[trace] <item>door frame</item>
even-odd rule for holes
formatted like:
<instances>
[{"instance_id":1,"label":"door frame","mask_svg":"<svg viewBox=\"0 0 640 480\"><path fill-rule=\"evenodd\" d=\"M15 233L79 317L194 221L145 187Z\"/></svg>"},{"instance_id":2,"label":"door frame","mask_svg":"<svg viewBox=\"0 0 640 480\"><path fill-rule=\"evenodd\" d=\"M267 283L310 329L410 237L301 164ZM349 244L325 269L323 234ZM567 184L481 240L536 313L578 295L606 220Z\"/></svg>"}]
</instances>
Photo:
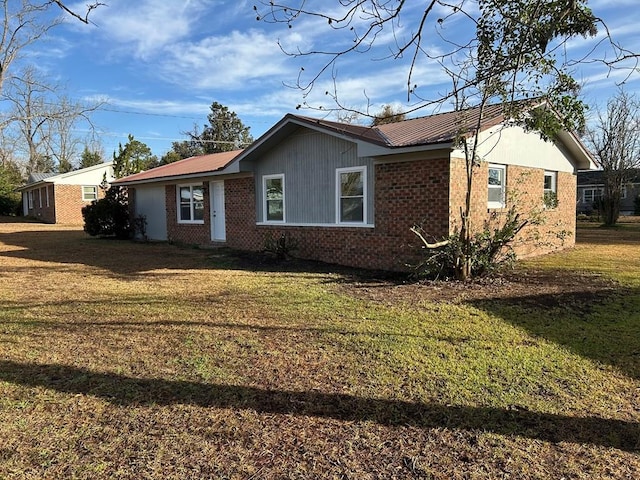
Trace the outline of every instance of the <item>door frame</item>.
<instances>
[{"instance_id":1,"label":"door frame","mask_svg":"<svg viewBox=\"0 0 640 480\"><path fill-rule=\"evenodd\" d=\"M225 197L224 180L209 181L210 203L210 230L211 240L214 242L222 242L226 241L226 229L225 206ZM215 196L216 198L215 192L216 188L221 188L221 205L216 205ZM219 223L219 229L216 229L216 219Z\"/></svg>"}]
</instances>

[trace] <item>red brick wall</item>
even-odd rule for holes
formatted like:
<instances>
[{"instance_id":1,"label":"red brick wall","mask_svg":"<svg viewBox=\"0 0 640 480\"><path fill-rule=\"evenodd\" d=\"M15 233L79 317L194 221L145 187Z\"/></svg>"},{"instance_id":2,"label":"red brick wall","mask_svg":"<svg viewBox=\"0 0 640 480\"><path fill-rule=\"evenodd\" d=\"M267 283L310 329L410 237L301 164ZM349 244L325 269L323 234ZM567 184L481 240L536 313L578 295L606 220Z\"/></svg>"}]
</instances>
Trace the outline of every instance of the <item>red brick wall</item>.
<instances>
[{"instance_id":1,"label":"red brick wall","mask_svg":"<svg viewBox=\"0 0 640 480\"><path fill-rule=\"evenodd\" d=\"M210 243L210 225L209 202L209 192L208 183L205 183L204 202L204 224L190 224L178 223L177 216L177 200L176 185L169 185L165 187L167 219L167 235L168 241L199 245L205 245Z\"/></svg>"},{"instance_id":2,"label":"red brick wall","mask_svg":"<svg viewBox=\"0 0 640 480\"><path fill-rule=\"evenodd\" d=\"M300 257L351 266L376 269L403 270L405 263L415 256L416 237L409 230L414 224L422 224L427 232L437 237L447 236L448 228L448 161L444 159L381 164L375 167L375 228L325 227L257 226L255 216L254 178L231 179L225 181L227 245L235 248L249 250L262 250L266 236L286 233L298 241L299 247L295 254Z\"/></svg>"},{"instance_id":3,"label":"red brick wall","mask_svg":"<svg viewBox=\"0 0 640 480\"><path fill-rule=\"evenodd\" d=\"M32 208L28 210L28 215L41 220L47 223L55 223L55 214L53 189L53 185L46 185L45 187L41 187L31 190L33 193L33 199ZM49 205L47 208L47 194L45 188L48 192L49 201ZM40 195L42 195L42 207L40 207ZM24 195L28 195L28 192L24 192Z\"/></svg>"},{"instance_id":4,"label":"red brick wall","mask_svg":"<svg viewBox=\"0 0 640 480\"><path fill-rule=\"evenodd\" d=\"M263 249L266 236L286 233L298 241L298 250L293 253L298 257L351 266L375 269L406 270L406 262L414 260L420 243L410 229L413 225L420 224L426 233L436 240L446 237L460 222L460 208L464 203L467 179L463 159L437 159L380 164L375 166L375 228L331 227L305 227L256 225L255 179L251 177L225 179L226 245L236 249L256 251ZM205 221L202 225L177 224L176 185L166 187L168 240L201 245L211 244L208 183L205 192ZM575 231L574 193L576 179L572 174L558 173L558 192L560 203L558 208L544 212L548 218L543 234L554 229ZM507 166L507 189L531 190L522 199L523 206L542 205L544 170ZM487 207L487 183L488 165L484 163L476 170L472 195L472 223L475 229L481 229L490 212ZM560 245L556 242L547 246L519 246L518 253L524 255L543 253ZM563 246L573 245L573 237L569 237ZM531 231L526 231L521 236L530 235ZM547 240L555 236L551 233Z\"/></svg>"},{"instance_id":5,"label":"red brick wall","mask_svg":"<svg viewBox=\"0 0 640 480\"><path fill-rule=\"evenodd\" d=\"M82 185L77 185L53 184L54 194L51 200L55 206L55 222L60 224L83 225L83 220L81 210L85 205L89 205L92 201L82 201ZM99 199L104 197L104 191L98 187L97 190Z\"/></svg>"},{"instance_id":6,"label":"red brick wall","mask_svg":"<svg viewBox=\"0 0 640 480\"><path fill-rule=\"evenodd\" d=\"M558 172L557 189L559 203L556 209L543 209L543 196L544 170L510 165L506 166L507 192L507 207L503 210L489 210L487 204L488 163L483 163L475 169L473 181L471 223L474 231L483 230L485 222L491 220L491 212L495 215L490 224L493 228L500 225L507 208L515 201L519 204L518 210L523 218L540 218L543 223L526 227L521 231L513 245L517 254L522 257L538 255L559 249L573 246L575 242L575 198L576 176L570 173ZM456 226L460 226L460 207L464 205L464 198L466 175L463 159L452 159L451 193L451 208L450 212L452 229ZM563 239L558 238L565 232L572 232Z\"/></svg>"}]
</instances>

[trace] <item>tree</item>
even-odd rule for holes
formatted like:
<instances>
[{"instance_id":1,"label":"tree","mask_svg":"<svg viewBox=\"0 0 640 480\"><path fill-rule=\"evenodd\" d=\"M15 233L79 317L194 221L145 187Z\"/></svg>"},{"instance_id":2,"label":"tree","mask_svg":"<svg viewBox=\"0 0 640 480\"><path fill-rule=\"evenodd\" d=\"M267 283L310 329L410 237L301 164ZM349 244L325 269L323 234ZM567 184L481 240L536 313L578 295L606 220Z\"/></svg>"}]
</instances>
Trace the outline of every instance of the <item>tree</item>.
<instances>
[{"instance_id":1,"label":"tree","mask_svg":"<svg viewBox=\"0 0 640 480\"><path fill-rule=\"evenodd\" d=\"M375 115L372 121L371 125L374 126L397 122L405 120L406 115L402 111L400 108L395 109L391 104L387 104L383 106L380 112Z\"/></svg>"},{"instance_id":2,"label":"tree","mask_svg":"<svg viewBox=\"0 0 640 480\"><path fill-rule=\"evenodd\" d=\"M19 168L15 162L3 159L0 163L0 215L15 215L20 204L20 194L14 190L22 183L22 176Z\"/></svg>"},{"instance_id":3,"label":"tree","mask_svg":"<svg viewBox=\"0 0 640 480\"><path fill-rule=\"evenodd\" d=\"M473 179L481 161L478 151L478 136L486 108L496 102L502 103L505 119L538 131L546 139L551 139L562 129L581 129L584 125L584 105L577 97L578 85L571 75L572 61L563 56L562 46L573 37L596 35L599 21L587 7L585 0L535 2L530 0L485 0L456 2L455 6L440 0L431 0L417 10L411 11L411 2L389 2L381 0L341 0L339 7L329 2L316 9L306 9L306 2L294 5L284 2L262 1L267 10L257 18L270 22L286 24L290 28L303 19L321 19L334 35L348 35L334 43L339 46L332 50L293 50L291 56L323 56L328 59L320 69L309 74L302 69L295 86L301 90L305 99L321 77L330 72L336 85L335 67L339 59L348 55L379 54L378 43L392 36L394 41L381 46L392 51L385 57L401 61L409 57L405 79L407 99L415 104L407 113L426 107L452 102L459 115L458 145L464 151L466 167L466 200L460 211L460 227L455 239L460 248L453 249L456 277L465 280L474 274L474 241L482 232L482 226L472 225L471 220ZM414 78L420 62L439 64L452 80L452 88L434 98L423 98ZM509 234L496 240L500 244L511 240L527 223L514 211L499 230ZM343 108L336 86L332 92L326 92L338 109ZM451 240L428 246L433 248L451 245ZM473 119L466 118L470 107L475 107ZM433 25L436 35L429 35L428 25ZM454 32L455 37L447 37L447 32ZM303 106L314 107L304 101Z\"/></svg>"},{"instance_id":4,"label":"tree","mask_svg":"<svg viewBox=\"0 0 640 480\"><path fill-rule=\"evenodd\" d=\"M128 141L124 147L120 143L118 147L118 153L114 152L113 157L114 163L113 168L115 177L120 178L152 168L158 165L157 157L153 155L151 150L146 144L134 139L133 135L129 134Z\"/></svg>"},{"instance_id":5,"label":"tree","mask_svg":"<svg viewBox=\"0 0 640 480\"><path fill-rule=\"evenodd\" d=\"M129 213L127 188L113 185L107 189L104 197L82 208L85 232L93 236L114 236L119 239L129 239L133 230ZM123 146L119 144L117 153L113 153L113 168L115 178L121 178L157 166L157 159L146 144L134 139L133 135L129 134L127 143Z\"/></svg>"},{"instance_id":6,"label":"tree","mask_svg":"<svg viewBox=\"0 0 640 480\"><path fill-rule=\"evenodd\" d=\"M34 1L26 0L1 0L0 5L3 15L0 25L0 92L2 91L4 82L9 74L11 65L20 57L22 51L43 37L53 28L62 23L63 18L59 17L52 19L47 14L51 8L56 6L68 15L86 24L89 22L89 15L95 9L104 4L100 2L95 2L88 4L84 15L72 8L67 6L65 1L57 0Z\"/></svg>"},{"instance_id":7,"label":"tree","mask_svg":"<svg viewBox=\"0 0 640 480\"><path fill-rule=\"evenodd\" d=\"M81 153L79 168L81 169L100 164L104 162L103 155L98 149L90 150L88 145L85 145L82 154Z\"/></svg>"},{"instance_id":8,"label":"tree","mask_svg":"<svg viewBox=\"0 0 640 480\"><path fill-rule=\"evenodd\" d=\"M250 127L245 126L235 112L217 102L213 102L210 108L211 112L207 115L208 125L204 125L201 132L196 124L192 131L182 132L188 136L188 140L172 143L172 149L161 158L161 164L171 163L178 160L195 156L229 151L245 147L253 142L253 138L250 134Z\"/></svg>"},{"instance_id":9,"label":"tree","mask_svg":"<svg viewBox=\"0 0 640 480\"><path fill-rule=\"evenodd\" d=\"M635 176L640 165L640 100L634 95L628 93L620 89L615 96L608 100L605 112L598 111L597 118L587 130L585 137L600 167L603 171L604 191L601 202L605 225L611 226L617 223L620 212L620 202L624 186Z\"/></svg>"},{"instance_id":10,"label":"tree","mask_svg":"<svg viewBox=\"0 0 640 480\"><path fill-rule=\"evenodd\" d=\"M27 173L57 171L62 173L72 170L77 157L77 147L80 141L73 133L78 123L85 120L92 129L90 114L98 108L100 104L84 105L72 101L64 95L59 95L60 86L52 85L40 78L35 68L29 67L22 71L20 77L13 77L2 97L12 105L12 109L4 124L7 130L15 129L27 156Z\"/></svg>"}]
</instances>

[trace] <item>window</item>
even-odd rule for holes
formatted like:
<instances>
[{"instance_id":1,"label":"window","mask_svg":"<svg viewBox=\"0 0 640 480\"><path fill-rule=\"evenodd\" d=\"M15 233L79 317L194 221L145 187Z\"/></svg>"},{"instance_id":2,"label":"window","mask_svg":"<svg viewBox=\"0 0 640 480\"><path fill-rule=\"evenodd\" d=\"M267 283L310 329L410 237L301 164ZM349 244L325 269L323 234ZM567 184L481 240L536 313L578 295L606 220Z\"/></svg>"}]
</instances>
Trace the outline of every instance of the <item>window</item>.
<instances>
[{"instance_id":1,"label":"window","mask_svg":"<svg viewBox=\"0 0 640 480\"><path fill-rule=\"evenodd\" d=\"M33 194L33 190L29 190L27 195L28 201L28 209L33 209L34 201Z\"/></svg>"},{"instance_id":2,"label":"window","mask_svg":"<svg viewBox=\"0 0 640 480\"><path fill-rule=\"evenodd\" d=\"M557 172L549 171L545 171L544 176L544 193L546 194L550 193L557 194Z\"/></svg>"},{"instance_id":3,"label":"window","mask_svg":"<svg viewBox=\"0 0 640 480\"><path fill-rule=\"evenodd\" d=\"M355 168L341 168L336 170L337 174L337 223L365 223L366 219L366 167L359 167Z\"/></svg>"},{"instance_id":4,"label":"window","mask_svg":"<svg viewBox=\"0 0 640 480\"><path fill-rule=\"evenodd\" d=\"M603 195L603 189L599 187L595 187L591 188L585 188L583 191L583 203L593 203L599 201Z\"/></svg>"},{"instance_id":5,"label":"window","mask_svg":"<svg viewBox=\"0 0 640 480\"><path fill-rule=\"evenodd\" d=\"M266 222L285 222L285 203L284 174L279 174L277 175L271 175L263 176L263 194L264 200L263 204L264 220Z\"/></svg>"},{"instance_id":6,"label":"window","mask_svg":"<svg viewBox=\"0 0 640 480\"><path fill-rule=\"evenodd\" d=\"M545 208L555 208L558 206L557 187L557 172L551 171L545 171L544 174L543 195L543 199Z\"/></svg>"},{"instance_id":7,"label":"window","mask_svg":"<svg viewBox=\"0 0 640 480\"><path fill-rule=\"evenodd\" d=\"M38 192L39 208L42 208L43 206L43 201L42 189L39 189Z\"/></svg>"},{"instance_id":8,"label":"window","mask_svg":"<svg viewBox=\"0 0 640 480\"><path fill-rule=\"evenodd\" d=\"M204 223L204 187L201 185L186 185L178 187L178 221L181 223Z\"/></svg>"},{"instance_id":9,"label":"window","mask_svg":"<svg viewBox=\"0 0 640 480\"><path fill-rule=\"evenodd\" d=\"M45 186L44 188L46 200L46 207L50 207L49 196L48 190L48 186Z\"/></svg>"},{"instance_id":10,"label":"window","mask_svg":"<svg viewBox=\"0 0 640 480\"><path fill-rule=\"evenodd\" d=\"M503 208L505 204L506 167L502 165L496 165L490 164L488 170L488 208Z\"/></svg>"},{"instance_id":11,"label":"window","mask_svg":"<svg viewBox=\"0 0 640 480\"><path fill-rule=\"evenodd\" d=\"M83 186L82 189L82 200L85 201L90 201L97 200L98 193L97 190L97 186Z\"/></svg>"}]
</instances>

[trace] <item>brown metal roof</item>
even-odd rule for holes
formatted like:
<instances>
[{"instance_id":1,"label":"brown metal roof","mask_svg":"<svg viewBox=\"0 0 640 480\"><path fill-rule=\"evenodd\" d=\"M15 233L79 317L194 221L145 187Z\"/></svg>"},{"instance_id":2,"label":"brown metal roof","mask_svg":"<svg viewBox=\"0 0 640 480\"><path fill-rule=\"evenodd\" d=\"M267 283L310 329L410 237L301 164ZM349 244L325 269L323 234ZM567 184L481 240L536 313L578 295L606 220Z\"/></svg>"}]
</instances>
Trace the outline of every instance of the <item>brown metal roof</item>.
<instances>
[{"instance_id":1,"label":"brown metal roof","mask_svg":"<svg viewBox=\"0 0 640 480\"><path fill-rule=\"evenodd\" d=\"M192 157L161 166L116 180L115 184L121 183L140 182L151 180L161 180L165 178L170 178L178 176L185 176L201 174L218 171L229 165L242 150L233 150L235 151L224 152Z\"/></svg>"},{"instance_id":2,"label":"brown metal roof","mask_svg":"<svg viewBox=\"0 0 640 480\"><path fill-rule=\"evenodd\" d=\"M480 112L480 108L476 107L465 110L443 113L386 124L374 127L368 127L341 123L307 117L297 116L296 117L310 123L316 124L340 133L369 142L393 148L400 147L435 144L449 142L455 139L457 135L472 133L477 126ZM481 130L497 125L504 119L503 112L503 104L485 106L482 120L479 124Z\"/></svg>"}]
</instances>

